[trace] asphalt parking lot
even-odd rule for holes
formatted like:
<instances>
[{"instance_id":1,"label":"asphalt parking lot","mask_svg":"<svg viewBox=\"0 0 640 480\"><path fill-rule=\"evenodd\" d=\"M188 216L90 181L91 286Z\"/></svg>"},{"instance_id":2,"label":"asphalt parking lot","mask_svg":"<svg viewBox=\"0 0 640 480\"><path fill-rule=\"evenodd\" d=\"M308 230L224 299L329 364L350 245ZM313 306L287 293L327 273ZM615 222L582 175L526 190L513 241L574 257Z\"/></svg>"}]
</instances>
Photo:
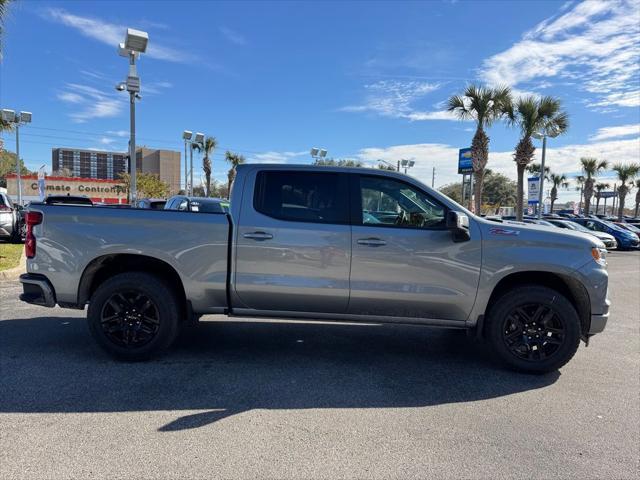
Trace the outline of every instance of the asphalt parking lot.
<instances>
[{"instance_id":1,"label":"asphalt parking lot","mask_svg":"<svg viewBox=\"0 0 640 480\"><path fill-rule=\"evenodd\" d=\"M16 282L0 282L0 477L9 478L362 478L639 478L640 462L640 252L614 252L609 255L613 307L607 331L595 337L588 348L581 346L575 358L562 371L544 376L528 376L503 370L485 349L458 332L418 327L239 321L213 316L181 338L178 345L164 359L142 364L117 363L103 354L91 340L81 311L31 307L16 300L20 289Z\"/></svg>"}]
</instances>

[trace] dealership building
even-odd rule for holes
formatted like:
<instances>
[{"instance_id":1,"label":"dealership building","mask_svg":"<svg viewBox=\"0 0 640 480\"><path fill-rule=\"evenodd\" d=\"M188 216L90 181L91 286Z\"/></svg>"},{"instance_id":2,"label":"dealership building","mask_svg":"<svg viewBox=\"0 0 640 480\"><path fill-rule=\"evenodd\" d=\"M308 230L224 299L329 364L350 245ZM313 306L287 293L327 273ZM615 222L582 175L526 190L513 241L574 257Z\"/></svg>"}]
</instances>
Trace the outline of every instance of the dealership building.
<instances>
[{"instance_id":1,"label":"dealership building","mask_svg":"<svg viewBox=\"0 0 640 480\"><path fill-rule=\"evenodd\" d=\"M87 196L94 202L113 204L127 203L127 191L123 184L117 180L91 178L47 176L45 183L45 195L58 195ZM22 202L40 201L37 175L21 175ZM17 174L10 174L6 176L7 186L7 192L13 201L17 201Z\"/></svg>"}]
</instances>

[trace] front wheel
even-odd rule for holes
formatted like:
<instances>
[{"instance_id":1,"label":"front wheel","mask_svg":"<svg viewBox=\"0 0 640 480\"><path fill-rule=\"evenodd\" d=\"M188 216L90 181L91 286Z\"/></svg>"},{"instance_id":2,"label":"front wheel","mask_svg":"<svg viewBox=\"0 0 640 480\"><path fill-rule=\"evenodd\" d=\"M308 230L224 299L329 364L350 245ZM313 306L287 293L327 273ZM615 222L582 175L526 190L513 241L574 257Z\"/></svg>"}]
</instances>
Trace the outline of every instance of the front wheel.
<instances>
[{"instance_id":1,"label":"front wheel","mask_svg":"<svg viewBox=\"0 0 640 480\"><path fill-rule=\"evenodd\" d=\"M155 276L141 272L130 272L116 275L99 286L91 298L88 311L88 324L92 335L101 347L114 357L131 361L145 360L160 353L171 345L178 332L179 310L178 304L170 288Z\"/></svg>"},{"instance_id":2,"label":"front wheel","mask_svg":"<svg viewBox=\"0 0 640 480\"><path fill-rule=\"evenodd\" d=\"M565 365L574 355L579 345L581 328L578 314L567 298L555 290L545 287L530 285L515 288L500 297L487 315L486 333L494 350L507 365L517 370L533 373L544 373L556 370Z\"/></svg>"}]
</instances>

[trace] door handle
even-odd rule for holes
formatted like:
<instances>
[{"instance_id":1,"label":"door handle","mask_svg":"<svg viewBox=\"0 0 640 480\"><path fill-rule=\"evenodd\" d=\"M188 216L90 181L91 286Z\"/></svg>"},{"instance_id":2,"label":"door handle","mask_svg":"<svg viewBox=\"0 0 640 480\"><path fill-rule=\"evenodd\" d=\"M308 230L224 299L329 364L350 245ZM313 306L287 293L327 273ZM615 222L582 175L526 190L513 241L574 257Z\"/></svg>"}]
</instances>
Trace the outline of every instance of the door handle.
<instances>
[{"instance_id":1,"label":"door handle","mask_svg":"<svg viewBox=\"0 0 640 480\"><path fill-rule=\"evenodd\" d=\"M357 242L358 244L363 245L376 247L378 246L382 246L386 245L386 241L382 240L378 238L366 238L362 239L358 239Z\"/></svg>"},{"instance_id":2,"label":"door handle","mask_svg":"<svg viewBox=\"0 0 640 480\"><path fill-rule=\"evenodd\" d=\"M252 239L260 241L268 240L273 238L272 234L260 231L256 232L247 233L243 234L243 237L247 239Z\"/></svg>"}]
</instances>

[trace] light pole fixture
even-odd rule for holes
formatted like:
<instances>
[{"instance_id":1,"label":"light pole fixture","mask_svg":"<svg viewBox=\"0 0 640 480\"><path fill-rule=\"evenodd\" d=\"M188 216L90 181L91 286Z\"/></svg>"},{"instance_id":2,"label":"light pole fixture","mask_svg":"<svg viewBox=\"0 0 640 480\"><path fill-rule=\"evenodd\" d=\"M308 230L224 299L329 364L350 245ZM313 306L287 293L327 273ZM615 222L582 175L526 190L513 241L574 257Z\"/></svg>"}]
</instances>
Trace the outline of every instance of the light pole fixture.
<instances>
[{"instance_id":1,"label":"light pole fixture","mask_svg":"<svg viewBox=\"0 0 640 480\"><path fill-rule=\"evenodd\" d=\"M182 136L184 143L184 191L186 196L188 193L188 173L187 152L187 145L190 144L190 141L193 135L192 131L184 130Z\"/></svg>"},{"instance_id":2,"label":"light pole fixture","mask_svg":"<svg viewBox=\"0 0 640 480\"><path fill-rule=\"evenodd\" d=\"M403 159L400 161L401 166L404 168L404 173L407 174L408 169L413 167L415 164L415 160Z\"/></svg>"},{"instance_id":3,"label":"light pole fixture","mask_svg":"<svg viewBox=\"0 0 640 480\"><path fill-rule=\"evenodd\" d=\"M16 163L17 185L17 201L19 205L22 205L22 195L21 172L21 167L19 145L19 127L32 122L32 113L24 111L17 113L13 110L7 109L2 109L0 113L2 120L14 126L16 134Z\"/></svg>"},{"instance_id":4,"label":"light pole fixture","mask_svg":"<svg viewBox=\"0 0 640 480\"><path fill-rule=\"evenodd\" d=\"M542 215L543 205L543 196L544 176L545 168L546 146L547 137L554 138L558 136L560 132L554 125L546 125L539 131L532 133L532 137L543 141L539 181L538 204L538 209L537 218L540 219Z\"/></svg>"},{"instance_id":5,"label":"light pole fixture","mask_svg":"<svg viewBox=\"0 0 640 480\"><path fill-rule=\"evenodd\" d=\"M116 88L119 91L128 91L130 98L130 130L129 153L130 187L130 201L134 204L137 198L137 165L135 135L135 103L136 99L141 99L140 92L140 79L137 74L136 66L135 62L139 55L146 52L148 41L148 34L145 32L128 28L126 34L124 43L120 43L118 47L118 52L120 56L129 57L129 69L126 81L117 85Z\"/></svg>"},{"instance_id":6,"label":"light pole fixture","mask_svg":"<svg viewBox=\"0 0 640 480\"><path fill-rule=\"evenodd\" d=\"M310 153L311 157L317 162L326 158L327 154L327 150L322 148L313 147L312 149L311 147Z\"/></svg>"}]
</instances>

